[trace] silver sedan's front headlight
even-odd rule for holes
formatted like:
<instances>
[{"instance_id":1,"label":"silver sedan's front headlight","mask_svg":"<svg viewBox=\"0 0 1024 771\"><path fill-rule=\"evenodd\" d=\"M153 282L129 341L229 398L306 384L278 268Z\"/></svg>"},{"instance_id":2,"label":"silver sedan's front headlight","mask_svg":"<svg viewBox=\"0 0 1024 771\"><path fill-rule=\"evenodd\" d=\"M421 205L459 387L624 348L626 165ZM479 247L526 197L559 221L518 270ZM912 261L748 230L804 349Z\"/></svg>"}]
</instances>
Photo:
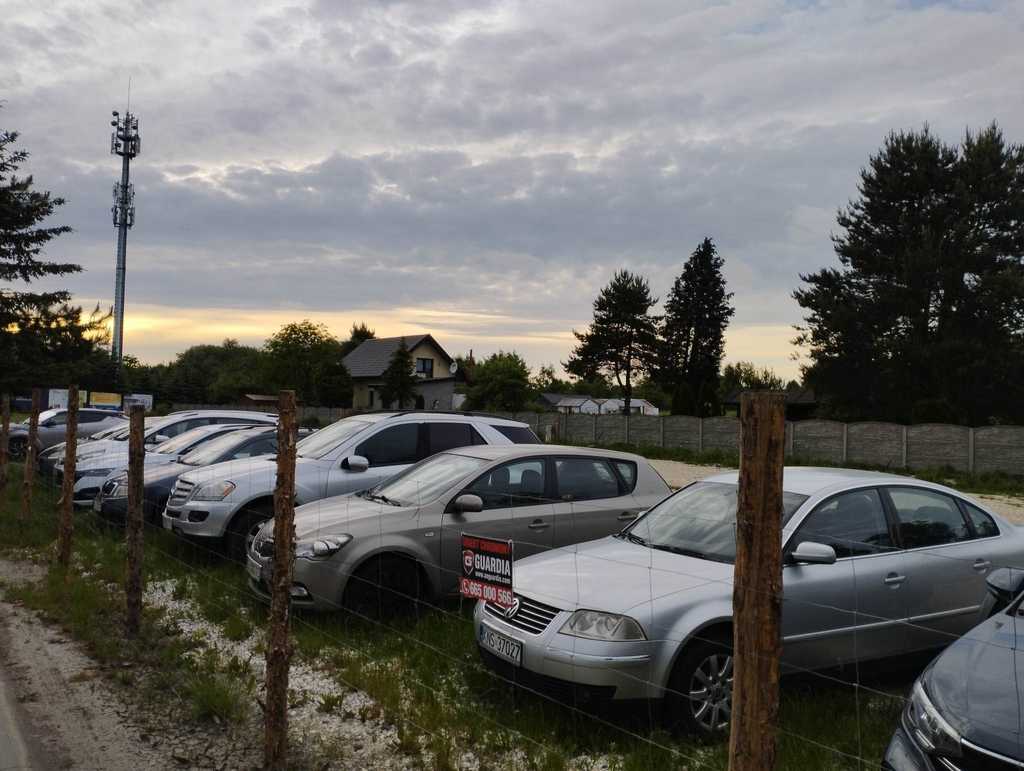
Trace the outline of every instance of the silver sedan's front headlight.
<instances>
[{"instance_id":1,"label":"silver sedan's front headlight","mask_svg":"<svg viewBox=\"0 0 1024 771\"><path fill-rule=\"evenodd\" d=\"M955 758L961 756L961 737L942 716L928 697L921 680L918 679L913 689L908 710L909 720L914 729L918 741L926 751Z\"/></svg>"},{"instance_id":2,"label":"silver sedan's front headlight","mask_svg":"<svg viewBox=\"0 0 1024 771\"><path fill-rule=\"evenodd\" d=\"M300 541L295 544L295 557L305 559L323 559L333 555L354 538L349 534L340 534L340 535L305 541Z\"/></svg>"},{"instance_id":3,"label":"silver sedan's front headlight","mask_svg":"<svg viewBox=\"0 0 1024 771\"><path fill-rule=\"evenodd\" d=\"M637 621L629 617L621 615L590 610L576 610L560 629L560 633L581 638L611 641L630 641L646 639L643 629Z\"/></svg>"},{"instance_id":4,"label":"silver sedan's front headlight","mask_svg":"<svg viewBox=\"0 0 1024 771\"><path fill-rule=\"evenodd\" d=\"M188 500L195 501L220 501L227 497L236 487L233 482L225 480L217 480L219 481L208 482L196 487Z\"/></svg>"}]
</instances>

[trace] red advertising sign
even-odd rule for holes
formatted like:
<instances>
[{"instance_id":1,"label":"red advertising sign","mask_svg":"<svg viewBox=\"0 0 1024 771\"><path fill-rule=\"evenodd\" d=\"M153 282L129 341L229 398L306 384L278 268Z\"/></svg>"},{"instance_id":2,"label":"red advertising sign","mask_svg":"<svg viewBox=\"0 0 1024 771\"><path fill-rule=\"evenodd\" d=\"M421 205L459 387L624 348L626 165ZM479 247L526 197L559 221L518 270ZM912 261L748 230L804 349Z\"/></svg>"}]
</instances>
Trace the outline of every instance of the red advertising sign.
<instances>
[{"instance_id":1,"label":"red advertising sign","mask_svg":"<svg viewBox=\"0 0 1024 771\"><path fill-rule=\"evenodd\" d=\"M462 574L460 578L460 591L462 596L477 600L481 599L498 606L505 608L511 607L514 599L512 575L513 555L513 542L493 539L463 533L461 541L462 545Z\"/></svg>"}]
</instances>

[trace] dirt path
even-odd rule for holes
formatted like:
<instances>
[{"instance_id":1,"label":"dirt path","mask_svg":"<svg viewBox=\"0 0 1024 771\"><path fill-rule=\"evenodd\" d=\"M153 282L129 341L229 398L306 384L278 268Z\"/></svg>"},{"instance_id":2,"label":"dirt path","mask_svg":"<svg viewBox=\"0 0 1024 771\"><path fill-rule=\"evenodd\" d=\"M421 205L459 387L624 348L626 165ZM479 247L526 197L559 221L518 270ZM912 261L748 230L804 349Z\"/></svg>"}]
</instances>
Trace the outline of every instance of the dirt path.
<instances>
[{"instance_id":1,"label":"dirt path","mask_svg":"<svg viewBox=\"0 0 1024 771\"><path fill-rule=\"evenodd\" d=\"M696 465L673 461L651 459L651 463L671 487L677 488L720 472L729 470L718 466ZM974 494L970 495L998 514L1016 524L1024 525L1024 499L1010 496Z\"/></svg>"}]
</instances>

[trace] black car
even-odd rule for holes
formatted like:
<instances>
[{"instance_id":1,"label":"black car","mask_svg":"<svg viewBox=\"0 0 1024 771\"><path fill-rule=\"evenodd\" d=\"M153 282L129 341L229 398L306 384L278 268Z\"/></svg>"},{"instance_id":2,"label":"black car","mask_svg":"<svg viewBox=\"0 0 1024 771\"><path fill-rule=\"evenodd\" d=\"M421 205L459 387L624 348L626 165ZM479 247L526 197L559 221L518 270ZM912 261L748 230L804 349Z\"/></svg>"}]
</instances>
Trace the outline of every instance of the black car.
<instances>
[{"instance_id":1,"label":"black car","mask_svg":"<svg viewBox=\"0 0 1024 771\"><path fill-rule=\"evenodd\" d=\"M249 427L238 427L209 440L172 463L163 464L146 469L144 476L144 499L143 512L147 521L158 524L162 513L175 482L180 475L195 468L225 461L276 453L277 444L276 426L257 425ZM94 503L94 511L107 520L123 523L127 508L127 471L105 481Z\"/></svg>"},{"instance_id":2,"label":"black car","mask_svg":"<svg viewBox=\"0 0 1024 771\"><path fill-rule=\"evenodd\" d=\"M885 771L997 771L1024 768L1024 749L1022 745L1022 696L1024 689L1024 593L1010 599L1021 590L1024 569L1005 568L993 571L988 580L992 615L950 646L931 663L915 683L909 702L901 717L901 723L890 742L883 761Z\"/></svg>"}]
</instances>

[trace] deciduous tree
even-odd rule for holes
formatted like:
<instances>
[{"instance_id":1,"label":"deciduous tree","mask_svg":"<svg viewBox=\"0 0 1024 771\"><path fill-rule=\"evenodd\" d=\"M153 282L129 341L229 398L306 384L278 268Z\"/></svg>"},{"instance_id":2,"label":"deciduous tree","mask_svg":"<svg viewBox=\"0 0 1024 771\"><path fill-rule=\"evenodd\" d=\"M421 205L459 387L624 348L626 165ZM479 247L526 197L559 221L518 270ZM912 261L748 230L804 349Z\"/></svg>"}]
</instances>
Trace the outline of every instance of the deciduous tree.
<instances>
[{"instance_id":1,"label":"deciduous tree","mask_svg":"<svg viewBox=\"0 0 1024 771\"><path fill-rule=\"evenodd\" d=\"M530 371L525 361L518 353L499 351L477 364L474 370L473 379L467 395L467 404L472 409L504 411L515 411L522 410L530 399Z\"/></svg>"}]
</instances>

